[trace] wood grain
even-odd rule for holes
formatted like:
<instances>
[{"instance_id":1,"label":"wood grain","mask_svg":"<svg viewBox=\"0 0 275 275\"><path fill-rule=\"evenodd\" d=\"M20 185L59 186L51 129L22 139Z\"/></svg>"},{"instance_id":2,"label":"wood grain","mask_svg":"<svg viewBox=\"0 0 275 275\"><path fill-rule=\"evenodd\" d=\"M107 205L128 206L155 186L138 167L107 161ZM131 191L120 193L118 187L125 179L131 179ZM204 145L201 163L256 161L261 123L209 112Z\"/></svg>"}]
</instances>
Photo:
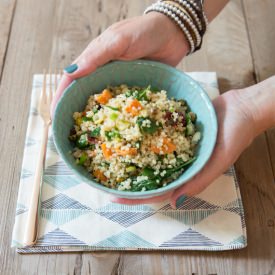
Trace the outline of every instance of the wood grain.
<instances>
[{"instance_id":1,"label":"wood grain","mask_svg":"<svg viewBox=\"0 0 275 275\"><path fill-rule=\"evenodd\" d=\"M202 275L219 274L254 275L273 274L275 251L274 252L275 228L274 206L275 189L271 184L274 179L272 172L272 164L270 160L270 143L267 144L265 135L261 135L242 155L237 163L237 170L240 181L244 203L248 228L248 248L239 251L215 252L108 252L22 255L18 255L14 249L10 249L10 244L23 150L30 96L32 74L40 72L51 64L52 67L62 68L71 62L89 42L113 22L127 17L141 14L145 6L152 1L98 0L84 0L80 1L68 0L53 1L18 0L12 24L8 47L6 49L5 65L0 88L0 151L0 169L1 173L0 196L0 274L103 274L173 274ZM253 49L258 42L258 37L251 41L251 32L247 14L248 8L245 6L246 18L243 12L242 0L232 0L223 12L212 23L201 51L187 58L178 67L190 71L202 71L206 70L217 71L223 93L229 89L244 87L254 83L256 60ZM270 9L272 0L261 3L261 9ZM272 60L266 59L266 66L272 66ZM19 111L20 115L14 115L14 109ZM251 22L255 22L251 13ZM250 9L252 13L259 11Z\"/></svg>"},{"instance_id":2,"label":"wood grain","mask_svg":"<svg viewBox=\"0 0 275 275\"><path fill-rule=\"evenodd\" d=\"M275 33L274 29L275 21L274 13L275 7L275 2L271 0L263 1L249 0L243 0L244 12L247 24L249 37L253 56L253 61L256 79L258 82L263 80L271 76L275 75ZM266 135L269 148L269 155L272 163L274 183L275 183L275 129L266 131ZM254 6L259 4L257 10Z\"/></svg>"},{"instance_id":3,"label":"wood grain","mask_svg":"<svg viewBox=\"0 0 275 275\"><path fill-rule=\"evenodd\" d=\"M4 0L0 1L0 81L1 79L2 71L5 59L9 37L10 32L11 28L14 11L16 2L16 0Z\"/></svg>"},{"instance_id":4,"label":"wood grain","mask_svg":"<svg viewBox=\"0 0 275 275\"><path fill-rule=\"evenodd\" d=\"M255 74L255 78L257 82L261 81L275 74L275 55L274 51L275 45L275 32L273 27L275 23L274 11L275 7L275 2L271 0L263 1L247 0L243 0L243 6L247 27L252 55ZM257 170L257 167L250 167L261 173L261 178L265 179L260 182L261 184L254 178L250 177L249 182L261 195L260 199L261 207L257 212L261 226L265 230L261 234L266 237L258 239L260 243L263 239L266 244L266 248L261 250L261 254L264 259L268 258L266 274L273 274L275 270L275 252L274 245L268 245L269 242L274 244L275 234L274 198L275 196L275 128L267 130L264 137L267 143L268 153L270 161L270 169L271 173L270 177L266 177L265 163L261 163L261 159L256 158L252 164L258 163L258 167L262 168ZM257 156L261 156L261 149L263 148L258 147Z\"/></svg>"}]
</instances>

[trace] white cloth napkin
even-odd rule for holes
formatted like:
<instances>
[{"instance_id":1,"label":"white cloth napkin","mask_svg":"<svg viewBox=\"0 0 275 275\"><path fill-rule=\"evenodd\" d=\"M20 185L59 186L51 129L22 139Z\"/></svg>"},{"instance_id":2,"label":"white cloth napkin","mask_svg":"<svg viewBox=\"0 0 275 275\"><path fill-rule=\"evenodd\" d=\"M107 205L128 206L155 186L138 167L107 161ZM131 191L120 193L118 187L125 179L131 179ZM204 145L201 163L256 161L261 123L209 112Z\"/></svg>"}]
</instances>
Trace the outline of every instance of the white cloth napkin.
<instances>
[{"instance_id":1,"label":"white cloth napkin","mask_svg":"<svg viewBox=\"0 0 275 275\"><path fill-rule=\"evenodd\" d=\"M31 102L20 183L12 242L12 246L17 248L19 253L82 251L107 250L221 250L244 248L247 243L243 208L239 188L233 167L209 186L205 191L194 197L190 197L176 210L172 209L167 201L157 204L130 206L114 204L110 202L108 195L93 188L88 184L79 180L66 166L58 154L50 134L47 150L46 165L43 180L38 240L37 244L31 247L23 247L23 238L27 213L30 201L30 191L33 184L33 180L41 134L42 123L37 111L38 101L43 79L43 75L34 75ZM188 74L199 82L212 99L218 95L217 80L215 73L205 72L195 72Z\"/></svg>"}]
</instances>

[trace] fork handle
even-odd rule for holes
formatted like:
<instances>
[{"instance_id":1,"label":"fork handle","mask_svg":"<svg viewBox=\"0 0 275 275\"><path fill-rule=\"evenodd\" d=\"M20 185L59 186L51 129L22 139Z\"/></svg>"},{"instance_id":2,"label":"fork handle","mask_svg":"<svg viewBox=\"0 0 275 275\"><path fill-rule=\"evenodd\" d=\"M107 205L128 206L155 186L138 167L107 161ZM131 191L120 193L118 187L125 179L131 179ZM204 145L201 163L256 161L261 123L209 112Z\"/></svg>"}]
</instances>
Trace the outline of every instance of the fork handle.
<instances>
[{"instance_id":1,"label":"fork handle","mask_svg":"<svg viewBox=\"0 0 275 275\"><path fill-rule=\"evenodd\" d=\"M38 216L39 200L41 187L43 170L45 162L46 149L47 147L48 133L51 122L45 123L43 129L43 134L41 143L40 148L39 156L36 168L31 196L31 199L29 207L25 230L23 245L27 246L35 244L37 239L38 225Z\"/></svg>"}]
</instances>

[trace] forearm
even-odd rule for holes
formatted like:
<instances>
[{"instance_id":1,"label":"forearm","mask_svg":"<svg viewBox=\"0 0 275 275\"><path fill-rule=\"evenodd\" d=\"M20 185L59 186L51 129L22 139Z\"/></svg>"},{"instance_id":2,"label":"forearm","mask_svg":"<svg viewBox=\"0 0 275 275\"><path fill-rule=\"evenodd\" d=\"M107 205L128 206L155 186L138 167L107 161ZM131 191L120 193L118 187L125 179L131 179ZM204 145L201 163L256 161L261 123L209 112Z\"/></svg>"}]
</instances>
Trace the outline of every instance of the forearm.
<instances>
[{"instance_id":1,"label":"forearm","mask_svg":"<svg viewBox=\"0 0 275 275\"><path fill-rule=\"evenodd\" d=\"M275 76L270 78L253 86L237 91L237 93L241 103L244 107L248 115L250 115L252 119L253 123L255 136L259 135L259 134L268 129L275 126Z\"/></svg>"},{"instance_id":2,"label":"forearm","mask_svg":"<svg viewBox=\"0 0 275 275\"><path fill-rule=\"evenodd\" d=\"M230 0L205 0L204 3L204 11L209 22L213 20L225 6L229 1Z\"/></svg>"}]
</instances>

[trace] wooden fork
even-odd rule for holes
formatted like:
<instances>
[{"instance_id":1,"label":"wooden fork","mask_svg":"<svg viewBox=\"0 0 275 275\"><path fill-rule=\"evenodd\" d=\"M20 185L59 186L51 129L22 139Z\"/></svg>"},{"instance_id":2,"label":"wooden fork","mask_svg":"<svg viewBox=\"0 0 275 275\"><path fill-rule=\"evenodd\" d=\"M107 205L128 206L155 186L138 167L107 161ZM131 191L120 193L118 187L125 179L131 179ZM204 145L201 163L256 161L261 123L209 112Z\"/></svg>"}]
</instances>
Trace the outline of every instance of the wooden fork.
<instances>
[{"instance_id":1,"label":"wooden fork","mask_svg":"<svg viewBox=\"0 0 275 275\"><path fill-rule=\"evenodd\" d=\"M28 212L24 237L23 245L27 246L35 244L37 239L38 227L39 205L40 197L42 182L43 171L45 164L45 160L49 129L52 122L50 113L52 100L55 92L57 88L57 73L54 74L54 82L53 77L50 70L48 74L44 73L43 80L43 84L39 101L38 112L43 121L43 135L41 140L38 160L34 178L34 182L31 194L31 200Z\"/></svg>"}]
</instances>

